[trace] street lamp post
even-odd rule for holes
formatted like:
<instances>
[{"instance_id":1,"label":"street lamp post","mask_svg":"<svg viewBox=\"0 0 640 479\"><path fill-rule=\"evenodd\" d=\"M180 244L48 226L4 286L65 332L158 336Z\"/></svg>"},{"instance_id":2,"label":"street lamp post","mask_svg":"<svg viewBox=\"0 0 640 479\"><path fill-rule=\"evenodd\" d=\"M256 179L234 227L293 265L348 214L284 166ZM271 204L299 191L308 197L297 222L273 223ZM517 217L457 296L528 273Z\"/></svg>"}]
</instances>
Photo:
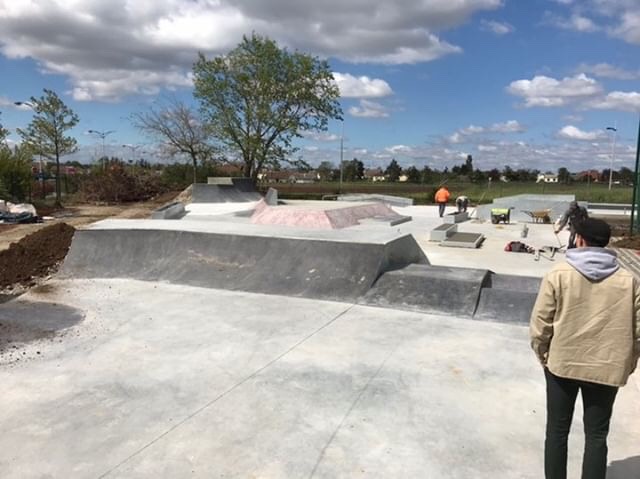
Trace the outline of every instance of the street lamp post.
<instances>
[{"instance_id":1,"label":"street lamp post","mask_svg":"<svg viewBox=\"0 0 640 479\"><path fill-rule=\"evenodd\" d=\"M612 186L612 177L613 167L615 152L616 141L617 131L617 125L613 127L607 127L606 130L609 131L613 131L613 136L611 156L610 163L609 180L609 184L608 189L611 190Z\"/></svg>"},{"instance_id":2,"label":"street lamp post","mask_svg":"<svg viewBox=\"0 0 640 479\"><path fill-rule=\"evenodd\" d=\"M43 160L42 145L37 145L39 146L38 150L39 160L39 173L41 184L42 195L42 199L45 200L46 198L46 189L44 173L43 168ZM17 106L21 106L23 105L30 108L34 111L37 111L37 107L32 102L26 101L17 101L13 103Z\"/></svg>"},{"instance_id":3,"label":"street lamp post","mask_svg":"<svg viewBox=\"0 0 640 479\"><path fill-rule=\"evenodd\" d=\"M135 161L135 157L136 151L143 145L136 145L122 144L122 147L127 148L131 150L131 160L134 161Z\"/></svg>"},{"instance_id":4,"label":"street lamp post","mask_svg":"<svg viewBox=\"0 0 640 479\"><path fill-rule=\"evenodd\" d=\"M114 131L116 130L102 131L90 129L88 133L96 135L102 139L102 152L103 166L103 170L106 169L105 156L105 138L109 135L116 132Z\"/></svg>"},{"instance_id":5,"label":"street lamp post","mask_svg":"<svg viewBox=\"0 0 640 479\"><path fill-rule=\"evenodd\" d=\"M339 189L339 194L342 194L343 172L343 153L344 147L343 149L344 135L344 120L341 120L342 124L340 143L340 168Z\"/></svg>"}]
</instances>

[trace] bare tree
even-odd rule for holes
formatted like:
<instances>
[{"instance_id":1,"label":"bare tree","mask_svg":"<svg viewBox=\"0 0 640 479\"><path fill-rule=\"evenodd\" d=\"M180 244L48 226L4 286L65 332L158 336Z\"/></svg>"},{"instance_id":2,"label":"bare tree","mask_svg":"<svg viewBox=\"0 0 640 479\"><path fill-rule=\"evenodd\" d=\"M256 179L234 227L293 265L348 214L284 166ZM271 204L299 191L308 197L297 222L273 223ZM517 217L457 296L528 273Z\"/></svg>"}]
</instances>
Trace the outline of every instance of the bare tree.
<instances>
[{"instance_id":1,"label":"bare tree","mask_svg":"<svg viewBox=\"0 0 640 479\"><path fill-rule=\"evenodd\" d=\"M186 154L191 158L193 165L193 182L196 183L197 163L210 159L217 149L210 142L203 124L195 111L179 100L173 98L167 100L158 108L151 108L145 112L134 113L131 118L133 125L148 136L153 138L162 143L168 153L172 156L179 154Z\"/></svg>"}]
</instances>

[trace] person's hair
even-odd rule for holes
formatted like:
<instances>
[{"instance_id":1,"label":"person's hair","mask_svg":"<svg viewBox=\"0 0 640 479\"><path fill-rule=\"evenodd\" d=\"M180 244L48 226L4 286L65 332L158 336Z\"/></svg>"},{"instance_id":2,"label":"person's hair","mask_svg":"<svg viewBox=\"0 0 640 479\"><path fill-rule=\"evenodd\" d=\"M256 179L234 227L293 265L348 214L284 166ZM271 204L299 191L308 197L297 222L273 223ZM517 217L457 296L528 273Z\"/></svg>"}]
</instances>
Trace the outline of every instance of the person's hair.
<instances>
[{"instance_id":1,"label":"person's hair","mask_svg":"<svg viewBox=\"0 0 640 479\"><path fill-rule=\"evenodd\" d=\"M597 247L605 247L609 243L611 236L611 228L605 221L595 218L586 218L575 225L575 230L584 240L588 246Z\"/></svg>"}]
</instances>

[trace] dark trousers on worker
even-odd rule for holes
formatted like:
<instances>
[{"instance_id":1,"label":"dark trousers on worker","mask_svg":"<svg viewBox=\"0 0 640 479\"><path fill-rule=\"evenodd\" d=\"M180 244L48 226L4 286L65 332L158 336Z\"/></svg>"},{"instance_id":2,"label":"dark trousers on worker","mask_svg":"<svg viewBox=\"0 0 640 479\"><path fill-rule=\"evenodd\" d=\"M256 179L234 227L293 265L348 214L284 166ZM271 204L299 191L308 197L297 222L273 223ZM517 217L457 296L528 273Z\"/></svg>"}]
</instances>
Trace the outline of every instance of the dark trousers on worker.
<instances>
[{"instance_id":1,"label":"dark trousers on worker","mask_svg":"<svg viewBox=\"0 0 640 479\"><path fill-rule=\"evenodd\" d=\"M584 410L583 418L585 438L585 445L582 468L582 479L605 479L607 464L607 438L613 406L618 388L581 381L563 378L554 375L545 368L545 372L547 396L547 418L545 448L545 479L567 479L567 443L573 415L576 398L579 390L581 391Z\"/></svg>"},{"instance_id":2,"label":"dark trousers on worker","mask_svg":"<svg viewBox=\"0 0 640 479\"><path fill-rule=\"evenodd\" d=\"M445 211L446 203L444 202L440 202L438 203L439 209L439 216L442 217L443 217Z\"/></svg>"}]
</instances>

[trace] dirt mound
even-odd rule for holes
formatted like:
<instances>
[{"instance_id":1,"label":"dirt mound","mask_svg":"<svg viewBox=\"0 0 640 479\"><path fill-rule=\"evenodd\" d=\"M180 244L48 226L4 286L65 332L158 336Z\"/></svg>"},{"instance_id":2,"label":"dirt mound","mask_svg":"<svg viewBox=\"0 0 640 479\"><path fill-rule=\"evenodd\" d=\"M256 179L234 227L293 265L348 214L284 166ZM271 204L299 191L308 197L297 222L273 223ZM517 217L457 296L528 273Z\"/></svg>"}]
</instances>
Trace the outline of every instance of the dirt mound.
<instances>
[{"instance_id":1,"label":"dirt mound","mask_svg":"<svg viewBox=\"0 0 640 479\"><path fill-rule=\"evenodd\" d=\"M619 248L625 248L637 250L640 250L640 236L633 236L629 237L625 237L611 244L611 246Z\"/></svg>"},{"instance_id":2,"label":"dirt mound","mask_svg":"<svg viewBox=\"0 0 640 479\"><path fill-rule=\"evenodd\" d=\"M5 289L11 286L21 285L26 286L35 284L35 279L52 274L68 252L75 229L64 223L58 223L43 228L23 238L16 243L12 243L8 249L0 252L0 289Z\"/></svg>"}]
</instances>

